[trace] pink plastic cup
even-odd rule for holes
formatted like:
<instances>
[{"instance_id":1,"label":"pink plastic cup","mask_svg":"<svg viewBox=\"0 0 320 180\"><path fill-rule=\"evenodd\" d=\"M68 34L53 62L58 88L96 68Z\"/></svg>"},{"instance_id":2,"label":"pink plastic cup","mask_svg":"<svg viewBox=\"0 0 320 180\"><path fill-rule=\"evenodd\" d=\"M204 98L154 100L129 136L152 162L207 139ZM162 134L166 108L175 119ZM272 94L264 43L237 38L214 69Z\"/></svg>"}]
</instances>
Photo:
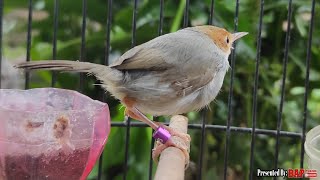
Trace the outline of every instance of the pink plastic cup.
<instances>
[{"instance_id":1,"label":"pink plastic cup","mask_svg":"<svg viewBox=\"0 0 320 180\"><path fill-rule=\"evenodd\" d=\"M39 179L58 180L84 180L91 171L102 151L110 131L110 118L108 105L104 103L90 99L90 98L75 91L52 88L41 88L37 89L23 90L0 89L0 180L20 179L27 180Z\"/></svg>"}]
</instances>

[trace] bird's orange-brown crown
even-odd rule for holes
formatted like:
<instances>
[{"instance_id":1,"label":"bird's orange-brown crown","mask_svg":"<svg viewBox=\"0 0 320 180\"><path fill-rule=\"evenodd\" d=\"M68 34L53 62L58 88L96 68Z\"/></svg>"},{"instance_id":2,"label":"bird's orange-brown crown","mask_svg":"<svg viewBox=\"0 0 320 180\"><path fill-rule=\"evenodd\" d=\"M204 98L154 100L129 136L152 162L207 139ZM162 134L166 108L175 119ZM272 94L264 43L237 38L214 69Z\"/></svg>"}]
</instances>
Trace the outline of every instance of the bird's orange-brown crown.
<instances>
[{"instance_id":1,"label":"bird's orange-brown crown","mask_svg":"<svg viewBox=\"0 0 320 180\"><path fill-rule=\"evenodd\" d=\"M244 32L240 32L236 33L233 34L222 28L214 26L206 25L202 26L196 26L195 28L199 31L209 36L216 45L223 51L227 53L230 53L232 47L232 43L236 40L244 36L249 33Z\"/></svg>"}]
</instances>

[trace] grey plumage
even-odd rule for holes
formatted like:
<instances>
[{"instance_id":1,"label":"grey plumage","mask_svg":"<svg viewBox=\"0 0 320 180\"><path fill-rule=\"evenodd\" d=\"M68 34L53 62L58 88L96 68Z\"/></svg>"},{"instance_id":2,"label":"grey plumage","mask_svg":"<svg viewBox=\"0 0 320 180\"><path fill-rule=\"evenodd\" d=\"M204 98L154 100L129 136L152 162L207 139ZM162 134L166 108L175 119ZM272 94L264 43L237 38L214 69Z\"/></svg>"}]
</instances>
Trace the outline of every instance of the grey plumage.
<instances>
[{"instance_id":1,"label":"grey plumage","mask_svg":"<svg viewBox=\"0 0 320 180\"><path fill-rule=\"evenodd\" d=\"M56 60L54 61L35 61L27 62L16 65L17 68L23 68L27 70L36 70L40 69L51 70L65 71L86 72L94 75L103 82L102 86L119 100L128 97L135 99L136 104L135 107L144 113L155 115L171 115L184 113L201 108L210 103L215 97L221 88L223 79L229 66L227 59L229 54L224 53L220 48L215 45L209 37L193 28L187 28L176 32L164 35L156 38L141 45L137 46L125 53L117 60L109 66L105 66L86 62Z\"/></svg>"}]
</instances>

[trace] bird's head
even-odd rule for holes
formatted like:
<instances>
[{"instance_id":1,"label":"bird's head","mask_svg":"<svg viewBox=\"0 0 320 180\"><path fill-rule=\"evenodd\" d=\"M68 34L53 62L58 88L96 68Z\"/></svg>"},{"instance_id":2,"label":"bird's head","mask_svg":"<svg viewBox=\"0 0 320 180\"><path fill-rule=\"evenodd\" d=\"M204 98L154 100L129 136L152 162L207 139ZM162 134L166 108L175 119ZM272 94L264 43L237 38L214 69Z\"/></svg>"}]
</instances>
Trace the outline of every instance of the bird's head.
<instances>
[{"instance_id":1,"label":"bird's head","mask_svg":"<svg viewBox=\"0 0 320 180\"><path fill-rule=\"evenodd\" d=\"M199 26L195 27L197 30L209 36L212 40L221 50L229 55L231 51L233 42L248 34L247 32L243 32L231 33L226 30L225 29L214 26L204 25L206 26Z\"/></svg>"}]
</instances>

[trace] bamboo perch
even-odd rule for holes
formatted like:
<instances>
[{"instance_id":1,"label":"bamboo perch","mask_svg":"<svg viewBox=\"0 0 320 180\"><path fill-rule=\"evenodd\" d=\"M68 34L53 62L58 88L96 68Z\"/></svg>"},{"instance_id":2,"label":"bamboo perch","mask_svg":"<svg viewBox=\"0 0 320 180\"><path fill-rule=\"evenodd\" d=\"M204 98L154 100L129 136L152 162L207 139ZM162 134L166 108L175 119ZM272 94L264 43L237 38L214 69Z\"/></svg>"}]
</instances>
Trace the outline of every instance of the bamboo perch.
<instances>
[{"instance_id":1,"label":"bamboo perch","mask_svg":"<svg viewBox=\"0 0 320 180\"><path fill-rule=\"evenodd\" d=\"M161 154L154 180L184 180L185 164L185 157L181 150L175 147L167 147ZM187 131L188 119L185 117L180 115L176 115L171 118L169 126L174 129L178 131L183 133L187 133ZM179 137L172 137L173 142L179 144L183 143ZM190 143L188 143L187 146L190 147Z\"/></svg>"}]
</instances>

